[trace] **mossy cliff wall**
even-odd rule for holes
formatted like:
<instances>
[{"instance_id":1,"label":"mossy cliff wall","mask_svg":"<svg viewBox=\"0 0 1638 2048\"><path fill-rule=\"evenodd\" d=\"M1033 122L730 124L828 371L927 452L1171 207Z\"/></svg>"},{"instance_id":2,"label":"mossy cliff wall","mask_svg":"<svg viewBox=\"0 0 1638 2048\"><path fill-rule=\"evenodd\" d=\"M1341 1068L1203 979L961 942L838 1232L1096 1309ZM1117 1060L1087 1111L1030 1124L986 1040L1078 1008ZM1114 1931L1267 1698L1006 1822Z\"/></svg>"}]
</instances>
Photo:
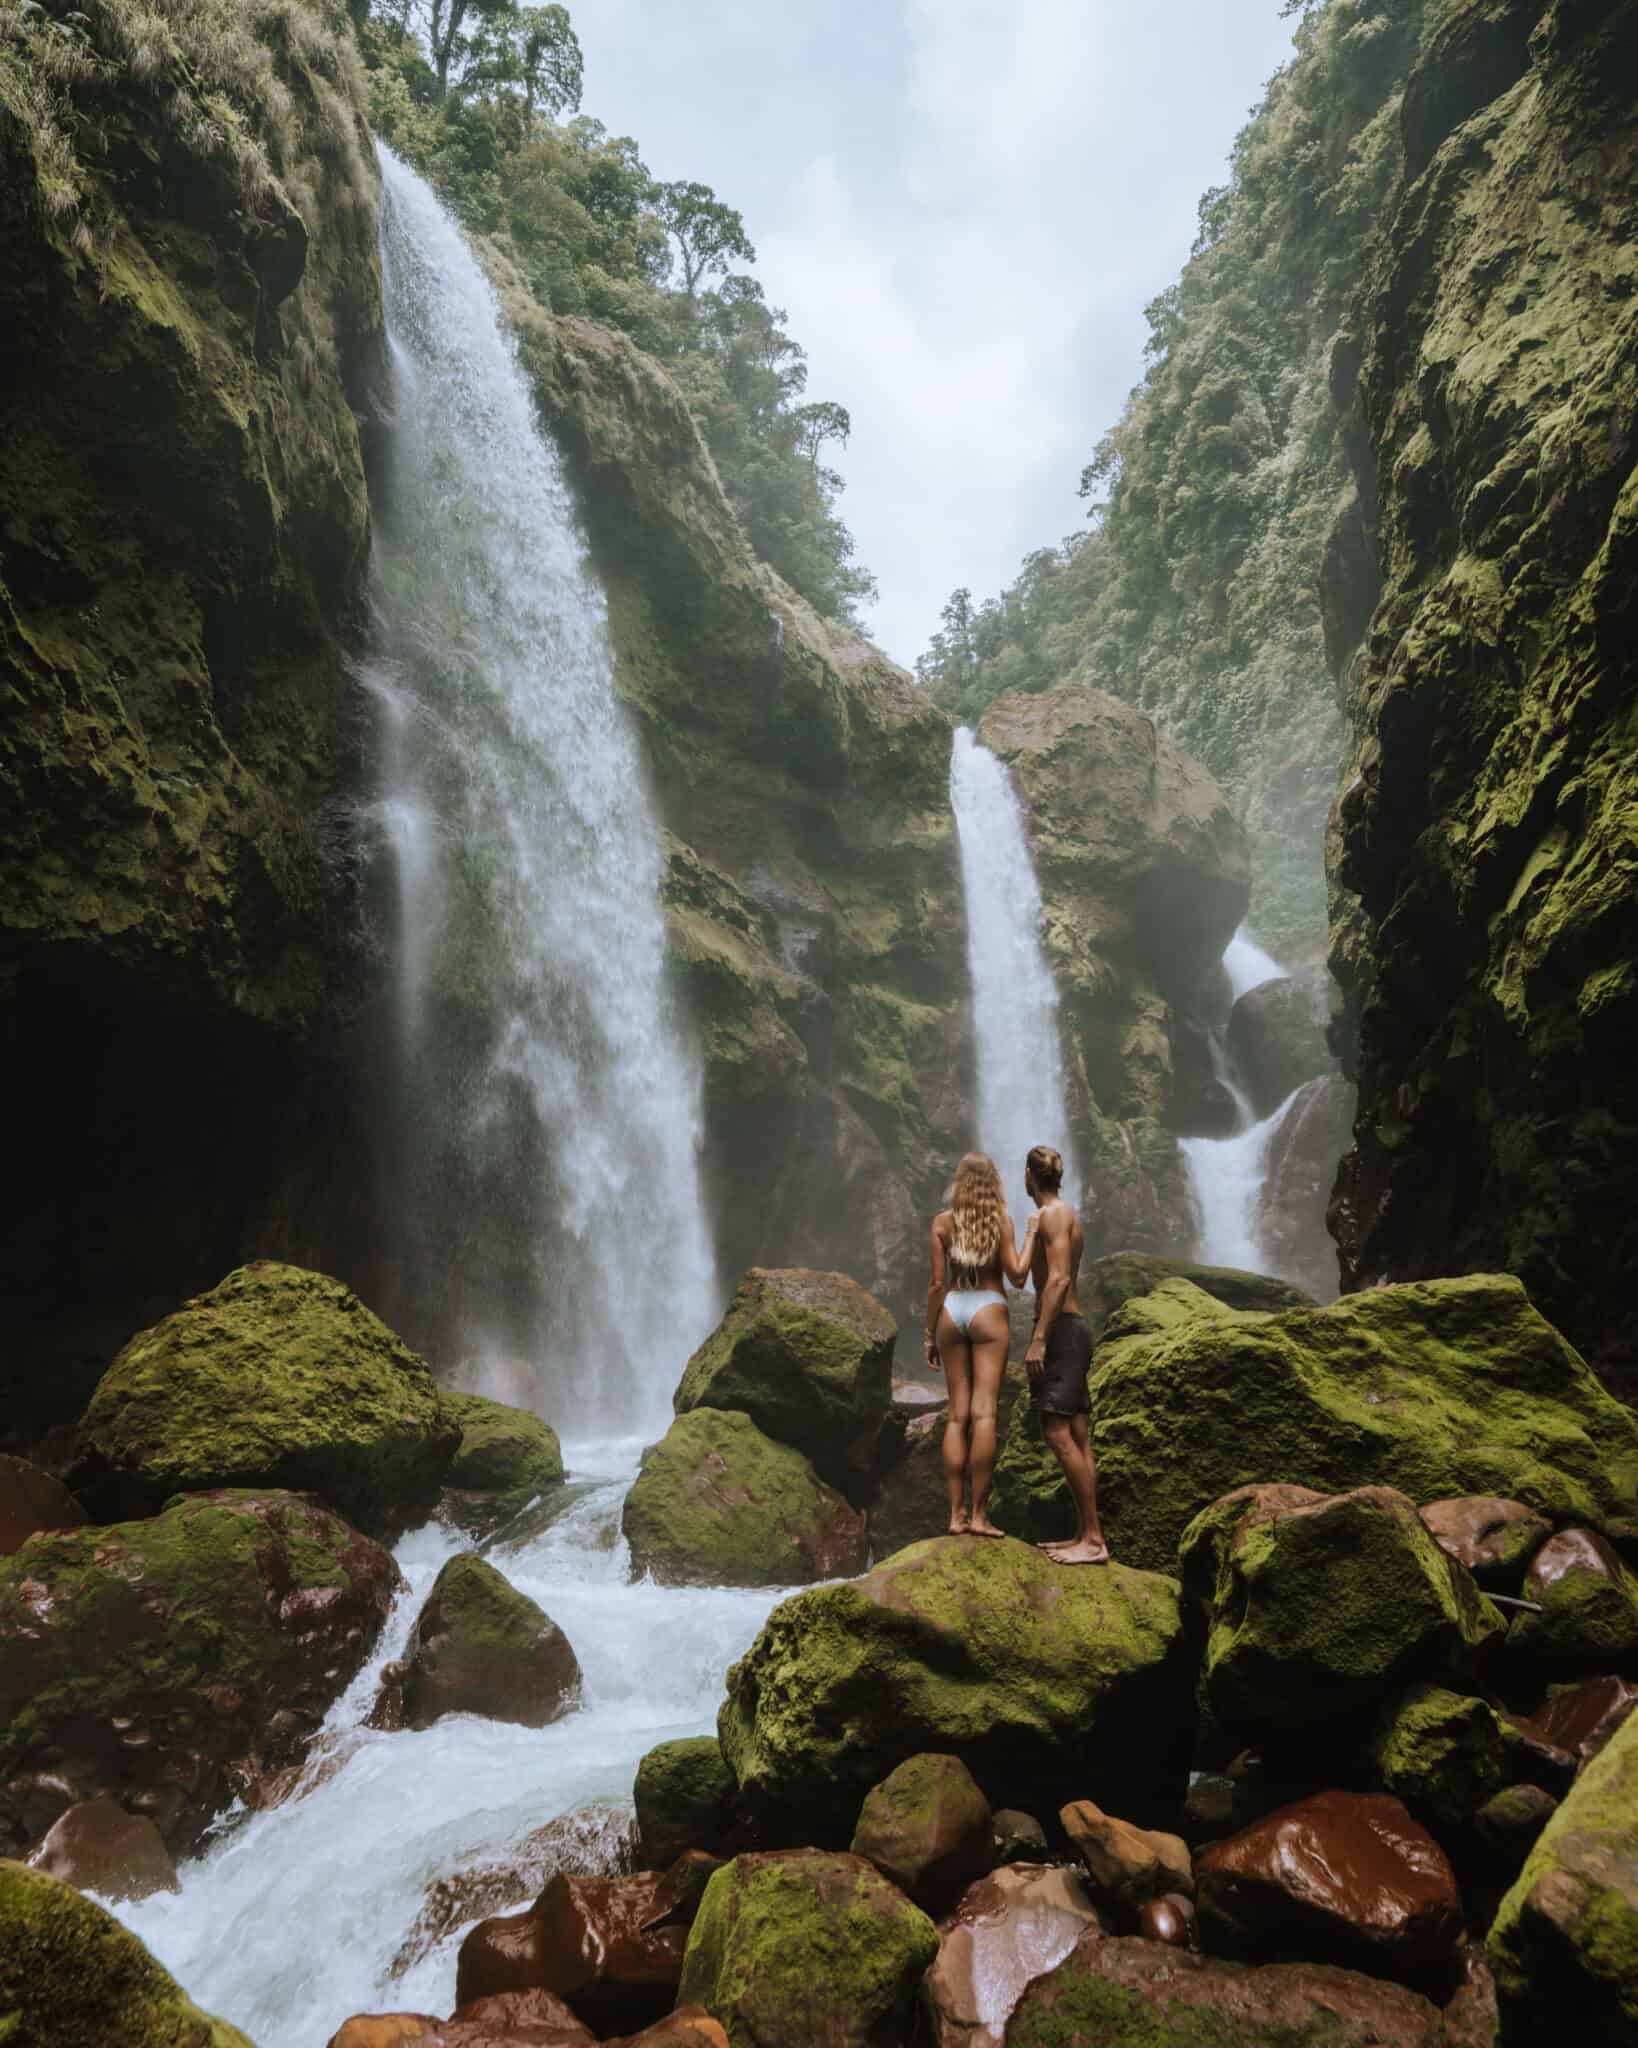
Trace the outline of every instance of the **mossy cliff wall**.
<instances>
[{"instance_id":1,"label":"mossy cliff wall","mask_svg":"<svg viewBox=\"0 0 1638 2048\"><path fill-rule=\"evenodd\" d=\"M1346 993L1346 1055L1361 1090L1355 1141L1338 1178L1332 1218L1350 1283L1506 1267L1616 1385L1635 1383L1631 1270L1638 1253L1638 898L1638 598L1638 249L1631 226L1638 209L1638 4L1472 0L1448 11L1404 97L1406 176L1332 374L1355 455L1382 593L1348 683L1354 747L1331 822L1332 963Z\"/></svg>"},{"instance_id":2,"label":"mossy cliff wall","mask_svg":"<svg viewBox=\"0 0 1638 2048\"><path fill-rule=\"evenodd\" d=\"M325 851L326 805L350 772L344 651L369 546L364 466L354 408L379 330L373 166L349 37L304 0L139 7L94 0L72 14L52 0L52 12L0 11L0 1032L8 1070L8 1169L0 1223L0 1315L8 1364L73 1391L145 1317L133 1304L195 1291L238 1260L248 1210L273 1176L271 1158L349 976L347 887ZM64 1323L101 1301L110 1312L78 1337Z\"/></svg>"}]
</instances>

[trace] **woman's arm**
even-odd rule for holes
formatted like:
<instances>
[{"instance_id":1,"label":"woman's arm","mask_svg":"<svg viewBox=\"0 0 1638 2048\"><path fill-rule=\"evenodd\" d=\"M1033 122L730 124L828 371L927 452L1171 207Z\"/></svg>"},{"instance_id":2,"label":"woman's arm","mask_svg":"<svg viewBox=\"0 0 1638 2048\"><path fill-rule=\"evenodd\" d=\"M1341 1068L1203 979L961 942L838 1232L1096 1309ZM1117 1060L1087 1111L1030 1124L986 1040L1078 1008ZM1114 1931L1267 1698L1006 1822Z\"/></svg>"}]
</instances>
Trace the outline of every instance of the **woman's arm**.
<instances>
[{"instance_id":1,"label":"woman's arm","mask_svg":"<svg viewBox=\"0 0 1638 2048\"><path fill-rule=\"evenodd\" d=\"M1030 1280L1039 1216L1037 1211L1032 1213L1026 1232L1022 1248L1015 1250L1015 1235L1010 1213L1004 1213L1002 1227L1001 1261L1006 1278L1015 1289L1022 1290Z\"/></svg>"},{"instance_id":2,"label":"woman's arm","mask_svg":"<svg viewBox=\"0 0 1638 2048\"><path fill-rule=\"evenodd\" d=\"M940 1365L937 1349L936 1332L948 1287L948 1272L945 1243L938 1227L939 1218L935 1217L931 1232L930 1261L925 1355L929 1364L935 1368Z\"/></svg>"}]
</instances>

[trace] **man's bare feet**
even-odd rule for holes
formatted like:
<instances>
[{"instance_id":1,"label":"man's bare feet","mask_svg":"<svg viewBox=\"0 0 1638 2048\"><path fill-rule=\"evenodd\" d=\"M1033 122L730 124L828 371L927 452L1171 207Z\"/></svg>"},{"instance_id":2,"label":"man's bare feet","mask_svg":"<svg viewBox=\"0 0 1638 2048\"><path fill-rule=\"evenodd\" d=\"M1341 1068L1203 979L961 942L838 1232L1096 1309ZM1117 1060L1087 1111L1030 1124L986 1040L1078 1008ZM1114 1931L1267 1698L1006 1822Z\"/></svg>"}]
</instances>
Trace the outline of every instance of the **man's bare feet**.
<instances>
[{"instance_id":1,"label":"man's bare feet","mask_svg":"<svg viewBox=\"0 0 1638 2048\"><path fill-rule=\"evenodd\" d=\"M967 1511L964 1509L953 1512L950 1520L948 1534L957 1535L970 1533L970 1519Z\"/></svg>"},{"instance_id":2,"label":"man's bare feet","mask_svg":"<svg viewBox=\"0 0 1638 2048\"><path fill-rule=\"evenodd\" d=\"M997 1527L980 1511L972 1516L969 1526L969 1532L978 1536L1005 1539L1005 1532Z\"/></svg>"},{"instance_id":3,"label":"man's bare feet","mask_svg":"<svg viewBox=\"0 0 1638 2048\"><path fill-rule=\"evenodd\" d=\"M1067 1565L1106 1565L1111 1561L1107 1544L1100 1541L1078 1540L1073 1543L1052 1548L1047 1553L1054 1562Z\"/></svg>"}]
</instances>

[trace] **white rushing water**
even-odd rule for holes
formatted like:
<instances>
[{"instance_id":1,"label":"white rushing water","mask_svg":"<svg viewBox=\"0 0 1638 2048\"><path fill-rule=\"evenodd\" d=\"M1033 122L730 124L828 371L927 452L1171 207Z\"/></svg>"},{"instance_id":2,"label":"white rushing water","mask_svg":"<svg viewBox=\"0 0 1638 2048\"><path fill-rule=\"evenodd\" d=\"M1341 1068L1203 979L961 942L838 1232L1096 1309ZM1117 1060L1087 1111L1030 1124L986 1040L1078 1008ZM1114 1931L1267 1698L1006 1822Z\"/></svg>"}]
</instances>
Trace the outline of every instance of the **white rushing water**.
<instances>
[{"instance_id":1,"label":"white rushing water","mask_svg":"<svg viewBox=\"0 0 1638 2048\"><path fill-rule=\"evenodd\" d=\"M390 1198L410 1285L443 1286L481 1386L487 1352L516 1400L521 1356L540 1407L558 1426L583 1435L661 1427L680 1364L713 1323L719 1294L700 1178L701 1072L671 1014L666 978L661 845L632 720L616 693L606 614L558 456L543 435L493 292L460 233L421 178L381 149L383 288L392 379L375 494L377 649L363 676L381 711L379 824L392 853L397 906L399 1166ZM641 1216L643 1257L629 1266L616 1257L616 1221Z\"/></svg>"},{"instance_id":2,"label":"white rushing water","mask_svg":"<svg viewBox=\"0 0 1638 2048\"><path fill-rule=\"evenodd\" d=\"M457 1915L423 1955L409 1942L434 1882L529 1860L528 1838L559 1816L585 1815L578 1852L593 1866L612 1832L595 1809L628 1806L637 1761L650 1746L675 1736L713 1732L727 1666L745 1650L780 1593L726 1589L667 1589L630 1581L618 1510L636 1463L636 1442L571 1446L571 1505L542 1535L514 1550L497 1548L490 1559L565 1630L583 1668L581 1708L544 1731L466 1716L447 1717L426 1731L377 1732L364 1727L381 1665L400 1651L439 1566L465 1544L431 1526L405 1539L396 1553L409 1583L365 1672L332 1712L298 1794L277 1809L229 1821L218 1844L181 1870L182 1893L113 1907L206 2010L233 2021L262 2048L318 2048L355 2011L419 2010L442 2016L454 2008L455 1954L462 1933L491 1906Z\"/></svg>"},{"instance_id":3,"label":"white rushing water","mask_svg":"<svg viewBox=\"0 0 1638 2048\"><path fill-rule=\"evenodd\" d=\"M1258 1228L1269 1144L1291 1101L1289 1096L1270 1116L1258 1121L1234 1070L1219 1031L1209 1036L1214 1076L1234 1102L1238 1128L1226 1138L1194 1137L1179 1140L1200 1224L1194 1255L1197 1262L1256 1272L1267 1270ZM1251 989L1285 974L1280 965L1242 931L1236 933L1222 958L1234 1002Z\"/></svg>"},{"instance_id":4,"label":"white rushing water","mask_svg":"<svg viewBox=\"0 0 1638 2048\"><path fill-rule=\"evenodd\" d=\"M1073 1201L1075 1178L1069 1135L1056 985L1041 943L1042 901L1026 838L1022 810L1005 766L965 728L955 733L949 786L961 853L976 1045L978 1146L997 1160L1016 1223L1032 1209L1023 1187L1024 1157L1034 1144L1049 1143L1065 1156L1065 1194Z\"/></svg>"}]
</instances>

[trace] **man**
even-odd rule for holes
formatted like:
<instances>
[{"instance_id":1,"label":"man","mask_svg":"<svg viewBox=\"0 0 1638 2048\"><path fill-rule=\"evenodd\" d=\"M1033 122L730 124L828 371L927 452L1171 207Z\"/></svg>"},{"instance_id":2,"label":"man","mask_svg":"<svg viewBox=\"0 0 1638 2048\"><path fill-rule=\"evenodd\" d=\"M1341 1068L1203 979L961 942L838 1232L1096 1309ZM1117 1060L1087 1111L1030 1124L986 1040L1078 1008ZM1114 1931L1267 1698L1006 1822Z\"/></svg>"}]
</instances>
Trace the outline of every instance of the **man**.
<instances>
[{"instance_id":1,"label":"man","mask_svg":"<svg viewBox=\"0 0 1638 2048\"><path fill-rule=\"evenodd\" d=\"M1024 1360L1043 1433L1065 1473L1078 1515L1078 1531L1071 1540L1040 1545L1053 1560L1068 1565L1105 1565L1110 1557L1097 1515L1095 1464L1090 1445L1088 1377L1092 1348L1090 1330L1081 1313L1076 1288L1085 1242L1079 1216L1060 1196L1064 1162L1056 1149L1038 1144L1027 1154L1025 1187L1040 1214L1031 1271L1038 1304L1033 1336Z\"/></svg>"}]
</instances>

